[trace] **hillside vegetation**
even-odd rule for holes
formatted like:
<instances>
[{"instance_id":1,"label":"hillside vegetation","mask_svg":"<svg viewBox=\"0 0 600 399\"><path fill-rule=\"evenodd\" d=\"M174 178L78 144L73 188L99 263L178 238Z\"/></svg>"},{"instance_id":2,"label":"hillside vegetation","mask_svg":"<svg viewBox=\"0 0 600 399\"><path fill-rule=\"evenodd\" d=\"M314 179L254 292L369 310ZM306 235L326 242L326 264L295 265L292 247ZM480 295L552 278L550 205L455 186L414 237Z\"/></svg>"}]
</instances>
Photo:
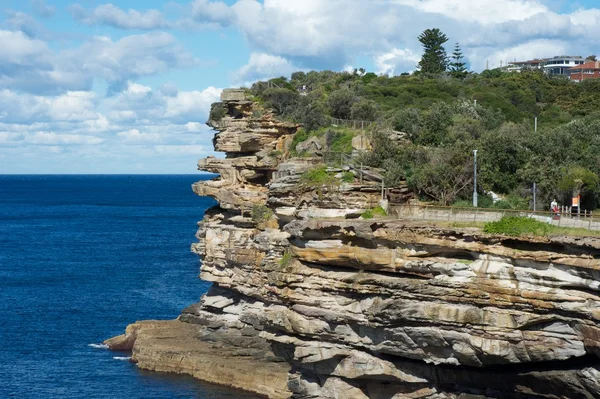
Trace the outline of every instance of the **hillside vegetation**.
<instances>
[{"instance_id":1,"label":"hillside vegetation","mask_svg":"<svg viewBox=\"0 0 600 399\"><path fill-rule=\"evenodd\" d=\"M282 117L305 125L302 134L310 138L331 124L331 118L378 121L370 131L374 151L363 156L366 165L386 168L386 181L391 185L405 179L420 197L447 205L470 199L473 185L473 150L478 149L478 184L485 203L485 192L491 191L504 196L503 206L522 207L531 196L530 188L535 181L538 187L538 196L544 205L554 198L565 204L575 192L581 192L583 209L595 209L599 198L598 177L600 173L600 81L590 80L577 84L562 78L553 78L536 71L510 74L493 69L479 74L470 74L463 80L446 75L419 74L391 77L361 72L296 72L289 79L279 78L254 84L250 90L255 99L274 109ZM411 143L393 141L389 134L390 130L406 133ZM538 131L534 133L534 119L538 116Z\"/></svg>"}]
</instances>

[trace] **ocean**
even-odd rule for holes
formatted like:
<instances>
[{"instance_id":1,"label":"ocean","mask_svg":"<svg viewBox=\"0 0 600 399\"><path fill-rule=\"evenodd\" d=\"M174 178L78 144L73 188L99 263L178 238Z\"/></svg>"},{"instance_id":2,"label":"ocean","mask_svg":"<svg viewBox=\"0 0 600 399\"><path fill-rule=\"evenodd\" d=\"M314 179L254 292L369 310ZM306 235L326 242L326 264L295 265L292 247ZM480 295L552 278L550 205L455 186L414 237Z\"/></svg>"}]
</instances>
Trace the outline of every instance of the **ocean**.
<instances>
[{"instance_id":1,"label":"ocean","mask_svg":"<svg viewBox=\"0 0 600 399\"><path fill-rule=\"evenodd\" d=\"M128 354L110 352L99 345L105 339L123 333L127 325L138 320L176 318L183 308L197 301L210 285L198 279L199 259L189 251L198 225L206 209L214 205L214 199L196 197L191 190L191 183L209 177L199 175L0 175L0 398L185 398L206 399L237 398L250 399L256 396L198 381L188 377L141 371L127 360Z\"/></svg>"}]
</instances>

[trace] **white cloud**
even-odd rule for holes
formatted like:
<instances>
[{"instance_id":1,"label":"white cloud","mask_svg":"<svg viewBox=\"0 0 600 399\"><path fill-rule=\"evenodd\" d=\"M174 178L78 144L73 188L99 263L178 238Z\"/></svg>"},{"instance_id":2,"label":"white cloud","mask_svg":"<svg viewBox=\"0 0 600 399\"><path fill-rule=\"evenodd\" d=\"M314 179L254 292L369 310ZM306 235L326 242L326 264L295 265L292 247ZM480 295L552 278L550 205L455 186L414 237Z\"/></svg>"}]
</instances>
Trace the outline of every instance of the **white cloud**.
<instances>
[{"instance_id":1,"label":"white cloud","mask_svg":"<svg viewBox=\"0 0 600 399\"><path fill-rule=\"evenodd\" d=\"M559 40L550 40L542 39L531 41L511 47L498 50L490 53L486 51L482 56L476 53L472 54L470 58L472 62L482 64L489 61L489 68L495 68L500 67L501 62L505 65L506 62L517 60L527 60L542 57L549 57L553 55L569 54L570 43Z\"/></svg>"},{"instance_id":2,"label":"white cloud","mask_svg":"<svg viewBox=\"0 0 600 399\"><path fill-rule=\"evenodd\" d=\"M148 87L129 82L127 88L117 95L106 100L105 105L108 109L111 118L123 122L144 121L148 120L161 121L167 120L179 123L197 122L203 123L207 120L211 104L218 101L222 90L214 87L209 87L201 91L195 90L191 91L175 90L153 90Z\"/></svg>"},{"instance_id":3,"label":"white cloud","mask_svg":"<svg viewBox=\"0 0 600 399\"><path fill-rule=\"evenodd\" d=\"M54 50L44 41L32 38L20 31L0 30L0 40L3 50L0 54L0 62L2 69L0 76L0 87L23 90L42 94L89 90L95 80L104 80L113 86L113 90L117 90L128 80L134 80L138 78L163 73L173 69L188 68L198 64L198 60L178 44L173 36L164 32L152 32L144 34L126 36L115 41L105 36L96 36L79 46L59 51Z\"/></svg>"},{"instance_id":4,"label":"white cloud","mask_svg":"<svg viewBox=\"0 0 600 399\"><path fill-rule=\"evenodd\" d=\"M191 3L192 7L192 17L199 22L207 22L216 23L225 26L229 25L235 21L236 16L232 9L227 4L222 1L196 0Z\"/></svg>"},{"instance_id":5,"label":"white cloud","mask_svg":"<svg viewBox=\"0 0 600 399\"><path fill-rule=\"evenodd\" d=\"M111 4L103 4L90 11L88 11L78 4L69 7L69 10L74 18L88 25L106 25L122 29L133 29L148 30L169 28L170 24L160 11L154 9L143 11L139 11L132 9L125 11Z\"/></svg>"},{"instance_id":6,"label":"white cloud","mask_svg":"<svg viewBox=\"0 0 600 399\"><path fill-rule=\"evenodd\" d=\"M536 0L479 0L475 1L453 0L398 0L389 2L408 6L424 12L439 14L461 21L477 22L483 24L494 24L508 21L519 20L523 20L536 14L548 12L548 8Z\"/></svg>"},{"instance_id":7,"label":"white cloud","mask_svg":"<svg viewBox=\"0 0 600 399\"><path fill-rule=\"evenodd\" d=\"M112 41L109 37L99 36L84 44L81 48L66 52L67 59L83 59L83 70L92 76L104 78L107 82L116 83L164 72L174 68L184 68L196 65L197 61L192 55L176 44L173 36L164 32L153 32L144 34L127 36L117 41Z\"/></svg>"},{"instance_id":8,"label":"white cloud","mask_svg":"<svg viewBox=\"0 0 600 399\"><path fill-rule=\"evenodd\" d=\"M97 145L103 143L104 139L98 137L72 134L60 134L52 132L36 132L25 135L23 141L28 144L41 145Z\"/></svg>"},{"instance_id":9,"label":"white cloud","mask_svg":"<svg viewBox=\"0 0 600 399\"><path fill-rule=\"evenodd\" d=\"M35 39L29 37L20 31L14 31L0 30L0 43L2 43L2 50L0 53L0 61L4 64L30 65L42 62L45 64L48 61L43 59L48 55L49 49L45 42ZM42 59L40 61L40 55L42 55Z\"/></svg>"},{"instance_id":10,"label":"white cloud","mask_svg":"<svg viewBox=\"0 0 600 399\"><path fill-rule=\"evenodd\" d=\"M240 83L247 83L259 80L272 78L282 76L286 76L300 69L292 65L289 61L282 57L263 53L252 53L247 64L242 67L235 72L233 77L235 82Z\"/></svg>"},{"instance_id":11,"label":"white cloud","mask_svg":"<svg viewBox=\"0 0 600 399\"><path fill-rule=\"evenodd\" d=\"M186 125L188 131L191 132L197 133L202 131L205 126L204 124L196 122L188 122Z\"/></svg>"},{"instance_id":12,"label":"white cloud","mask_svg":"<svg viewBox=\"0 0 600 399\"><path fill-rule=\"evenodd\" d=\"M154 146L154 150L159 154L172 155L198 155L206 152L206 147L199 145L160 145L158 146Z\"/></svg>"},{"instance_id":13,"label":"white cloud","mask_svg":"<svg viewBox=\"0 0 600 399\"><path fill-rule=\"evenodd\" d=\"M402 72L414 70L420 59L420 55L416 54L411 49L402 49L394 48L388 52L375 56L375 62L377 69L377 73L380 74L395 75L397 71Z\"/></svg>"},{"instance_id":14,"label":"white cloud","mask_svg":"<svg viewBox=\"0 0 600 399\"><path fill-rule=\"evenodd\" d=\"M160 135L157 133L142 133L137 129L131 129L127 131L120 132L116 135L124 142L134 144L151 143L160 142Z\"/></svg>"},{"instance_id":15,"label":"white cloud","mask_svg":"<svg viewBox=\"0 0 600 399\"><path fill-rule=\"evenodd\" d=\"M301 2L292 2L285 0L238 0L231 8L237 15L236 26L248 39L256 53L284 59L293 65L318 69L331 68L339 70L345 65L352 65L367 55L375 60L380 71L393 69L397 73L414 69L414 54L421 54L421 49L416 37L426 28L439 27L450 39L447 50L450 51L454 42L460 42L465 54L478 59L470 64L476 71L485 67L485 60L498 53L526 43L534 43L539 40L570 41L570 54L586 53L600 32L600 10L581 10L568 14L560 14L551 10L543 0L383 0L368 2L357 0L308 0ZM410 55L405 63L401 62L405 55L393 49L402 49ZM538 56L559 55L556 51Z\"/></svg>"}]
</instances>

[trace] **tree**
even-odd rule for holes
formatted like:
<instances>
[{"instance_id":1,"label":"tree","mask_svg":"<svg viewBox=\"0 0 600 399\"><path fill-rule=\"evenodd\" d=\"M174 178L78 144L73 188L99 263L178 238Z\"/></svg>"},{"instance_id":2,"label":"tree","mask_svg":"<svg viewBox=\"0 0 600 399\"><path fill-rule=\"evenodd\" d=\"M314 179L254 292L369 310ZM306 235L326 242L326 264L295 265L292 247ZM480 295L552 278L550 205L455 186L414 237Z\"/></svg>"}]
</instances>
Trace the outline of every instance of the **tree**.
<instances>
[{"instance_id":1,"label":"tree","mask_svg":"<svg viewBox=\"0 0 600 399\"><path fill-rule=\"evenodd\" d=\"M596 55L591 55L585 58L588 60L591 61L597 61L597 59Z\"/></svg>"},{"instance_id":2,"label":"tree","mask_svg":"<svg viewBox=\"0 0 600 399\"><path fill-rule=\"evenodd\" d=\"M453 147L445 148L427 148L423 147L414 149L416 163L413 163L412 174L409 178L409 185L420 194L430 198L444 205L448 205L453 203L457 199L469 192L473 185L473 166L469 151L462 151L462 149Z\"/></svg>"},{"instance_id":3,"label":"tree","mask_svg":"<svg viewBox=\"0 0 600 399\"><path fill-rule=\"evenodd\" d=\"M297 92L283 88L271 88L264 91L262 95L265 98L267 105L271 107L280 115L286 116L294 112L297 107L299 96Z\"/></svg>"},{"instance_id":4,"label":"tree","mask_svg":"<svg viewBox=\"0 0 600 399\"><path fill-rule=\"evenodd\" d=\"M351 111L352 107L357 100L356 96L354 94L351 90L347 89L340 89L332 92L329 97L328 102L332 112L332 114L335 118L344 119L351 119Z\"/></svg>"},{"instance_id":5,"label":"tree","mask_svg":"<svg viewBox=\"0 0 600 399\"><path fill-rule=\"evenodd\" d=\"M372 121L376 120L378 116L378 105L375 101L371 100L361 99L353 104L351 108L351 119L355 120Z\"/></svg>"},{"instance_id":6,"label":"tree","mask_svg":"<svg viewBox=\"0 0 600 399\"><path fill-rule=\"evenodd\" d=\"M455 78L460 79L464 79L468 73L466 68L466 64L467 63L463 62L464 57L461 50L459 43L456 43L455 46L454 51L452 55L452 62L448 65L450 65L450 74Z\"/></svg>"},{"instance_id":7,"label":"tree","mask_svg":"<svg viewBox=\"0 0 600 399\"><path fill-rule=\"evenodd\" d=\"M418 65L421 72L438 74L447 71L448 61L445 49L442 45L449 40L447 36L435 27L434 29L427 29L420 34L418 38L422 45L424 50L422 58Z\"/></svg>"}]
</instances>

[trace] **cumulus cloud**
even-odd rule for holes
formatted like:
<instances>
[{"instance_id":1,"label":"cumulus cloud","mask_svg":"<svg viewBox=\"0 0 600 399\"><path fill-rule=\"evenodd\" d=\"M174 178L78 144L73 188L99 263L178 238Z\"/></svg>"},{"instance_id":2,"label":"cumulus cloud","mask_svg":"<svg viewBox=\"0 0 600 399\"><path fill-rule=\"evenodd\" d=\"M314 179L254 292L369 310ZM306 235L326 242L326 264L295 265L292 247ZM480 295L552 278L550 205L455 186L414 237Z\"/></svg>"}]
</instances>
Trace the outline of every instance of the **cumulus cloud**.
<instances>
[{"instance_id":1,"label":"cumulus cloud","mask_svg":"<svg viewBox=\"0 0 600 399\"><path fill-rule=\"evenodd\" d=\"M15 89L44 94L58 93L68 90L72 91L89 90L95 80L101 79L109 83L113 90L117 90L128 81L165 72L172 69L188 68L198 64L198 60L175 41L171 34L164 32L152 32L144 34L126 36L115 41L105 36L95 36L78 47L55 51L44 41L30 37L20 31L0 30L0 43L3 43L3 50L0 54L0 62L2 69L0 76L0 87Z\"/></svg>"},{"instance_id":2,"label":"cumulus cloud","mask_svg":"<svg viewBox=\"0 0 600 399\"><path fill-rule=\"evenodd\" d=\"M162 29L169 28L171 25L160 11L154 9L143 11L139 11L132 9L125 11L109 3L101 5L90 11L78 4L70 6L69 10L74 18L87 25L106 25L122 29L138 29L143 30Z\"/></svg>"},{"instance_id":3,"label":"cumulus cloud","mask_svg":"<svg viewBox=\"0 0 600 399\"><path fill-rule=\"evenodd\" d=\"M416 38L424 29L438 27L448 35L451 43L460 42L467 57L477 59L470 64L476 70L483 69L487 60L503 49L509 50L525 43L535 43L539 40L571 41L571 53L585 52L600 30L600 10L579 10L570 14L560 14L553 11L541 0L480 0L474 3L461 0L382 0L375 2L366 2L359 0L309 0L301 2L291 2L284 0L239 0L230 7L237 16L235 24L253 46L255 52L283 58L300 67L341 69L345 65L354 64L359 57L371 57L380 71L385 72L393 68L395 73L414 70L414 57L405 57L410 62L402 63L405 55L394 49L402 49L413 54L420 54L421 50ZM555 52L537 56L553 56Z\"/></svg>"},{"instance_id":4,"label":"cumulus cloud","mask_svg":"<svg viewBox=\"0 0 600 399\"><path fill-rule=\"evenodd\" d=\"M117 41L104 36L99 36L87 42L80 48L65 52L66 59L84 59L83 70L93 76L100 77L111 83L119 83L145 76L155 75L176 68L185 68L197 65L198 60L176 43L173 36L164 32L152 32L145 34L127 36Z\"/></svg>"},{"instance_id":5,"label":"cumulus cloud","mask_svg":"<svg viewBox=\"0 0 600 399\"><path fill-rule=\"evenodd\" d=\"M482 24L494 24L508 21L519 20L523 20L536 14L548 12L548 8L536 0L479 0L475 1L453 0L396 0L389 3L395 4L405 5L424 12L439 14L460 21L476 22Z\"/></svg>"},{"instance_id":6,"label":"cumulus cloud","mask_svg":"<svg viewBox=\"0 0 600 399\"><path fill-rule=\"evenodd\" d=\"M121 121L167 120L180 123L198 122L203 124L208 118L208 114L212 103L218 101L222 90L214 87L209 87L201 91L165 90L162 87L158 90L152 90L150 87L128 82L125 90L109 99L104 103L113 119Z\"/></svg>"},{"instance_id":7,"label":"cumulus cloud","mask_svg":"<svg viewBox=\"0 0 600 399\"><path fill-rule=\"evenodd\" d=\"M211 103L219 99L221 90L213 87L202 90L180 90L171 85L155 88L128 81L125 90L113 96L100 96L90 92L70 92L54 96L42 96L15 92L5 89L0 92L0 169L6 172L39 173L42 164L46 173L105 173L137 170L144 173L189 172L194 171L197 158L212 154L212 131L203 123L207 120ZM32 163L22 161L29 158L36 161ZM72 170L75 164L80 165L77 170ZM130 115L120 119L119 115Z\"/></svg>"},{"instance_id":8,"label":"cumulus cloud","mask_svg":"<svg viewBox=\"0 0 600 399\"><path fill-rule=\"evenodd\" d=\"M397 70L401 72L414 70L420 60L420 56L409 49L402 49L394 48L388 52L375 56L375 62L378 74L395 75Z\"/></svg>"},{"instance_id":9,"label":"cumulus cloud","mask_svg":"<svg viewBox=\"0 0 600 399\"><path fill-rule=\"evenodd\" d=\"M23 141L28 144L43 145L97 145L102 143L105 139L93 136L70 134L60 134L52 132L34 132L36 133L25 134Z\"/></svg>"},{"instance_id":10,"label":"cumulus cloud","mask_svg":"<svg viewBox=\"0 0 600 399\"><path fill-rule=\"evenodd\" d=\"M222 1L200 0L196 0L191 3L192 9L192 15L193 19L199 22L203 22L216 23L226 27L235 21L236 16L232 9L227 4Z\"/></svg>"},{"instance_id":11,"label":"cumulus cloud","mask_svg":"<svg viewBox=\"0 0 600 399\"><path fill-rule=\"evenodd\" d=\"M291 62L282 57L263 53L252 53L248 62L248 63L239 69L234 73L233 78L236 83L248 83L263 79L267 79L276 77L289 75L300 68L295 67Z\"/></svg>"},{"instance_id":12,"label":"cumulus cloud","mask_svg":"<svg viewBox=\"0 0 600 399\"><path fill-rule=\"evenodd\" d=\"M126 131L120 132L116 135L125 143L138 144L152 143L159 142L161 138L158 133L142 133L137 129L131 129Z\"/></svg>"},{"instance_id":13,"label":"cumulus cloud","mask_svg":"<svg viewBox=\"0 0 600 399\"><path fill-rule=\"evenodd\" d=\"M25 123L33 121L41 122L54 121L85 121L96 117L95 104L96 97L94 93L90 92L68 92L62 95L49 97L19 93L6 89L0 91L0 121L7 123Z\"/></svg>"}]
</instances>

